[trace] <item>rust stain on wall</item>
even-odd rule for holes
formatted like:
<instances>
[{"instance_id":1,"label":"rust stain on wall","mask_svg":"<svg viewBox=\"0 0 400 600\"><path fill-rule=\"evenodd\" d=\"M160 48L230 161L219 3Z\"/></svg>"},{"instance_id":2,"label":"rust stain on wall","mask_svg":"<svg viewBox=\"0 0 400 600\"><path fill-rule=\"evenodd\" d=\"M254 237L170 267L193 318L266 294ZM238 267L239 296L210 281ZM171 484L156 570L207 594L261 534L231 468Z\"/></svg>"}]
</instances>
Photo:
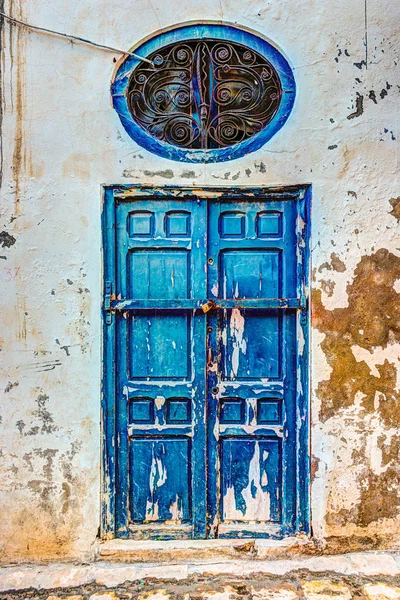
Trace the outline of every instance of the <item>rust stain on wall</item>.
<instances>
[{"instance_id":1,"label":"rust stain on wall","mask_svg":"<svg viewBox=\"0 0 400 600\"><path fill-rule=\"evenodd\" d=\"M29 152L28 169L28 173L29 177L38 178L42 177L44 173L45 168L45 164L43 160L37 158L37 156L32 152L31 148Z\"/></svg>"},{"instance_id":2,"label":"rust stain on wall","mask_svg":"<svg viewBox=\"0 0 400 600\"><path fill-rule=\"evenodd\" d=\"M399 197L390 199L389 201L392 207L392 209L389 214L391 214L399 223L400 221L400 195Z\"/></svg>"},{"instance_id":3,"label":"rust stain on wall","mask_svg":"<svg viewBox=\"0 0 400 600\"><path fill-rule=\"evenodd\" d=\"M364 415L377 414L386 428L400 426L400 394L396 387L397 368L395 364L387 359L381 364L376 364L374 373L364 360L357 360L353 351L355 345L372 353L376 347L385 348L400 341L400 296L393 287L400 276L400 258L385 249L381 249L371 255L362 257L355 270L353 282L347 286L348 307L326 310L321 299L321 290L313 290L313 326L326 335L321 347L332 370L329 379L318 384L317 393L321 401L320 420L324 422L340 413L341 409L351 408L358 396ZM389 445L384 445L384 439L380 439L383 466L380 473L373 472L366 456L365 442L360 441L360 449L352 456L353 464L363 465L360 478L360 500L352 510L342 510L327 515L327 524L344 525L350 522L363 527L382 518L395 518L400 512L400 475L398 468L400 440L393 436ZM360 435L364 434L364 440L369 437L362 420L359 425Z\"/></svg>"},{"instance_id":4,"label":"rust stain on wall","mask_svg":"<svg viewBox=\"0 0 400 600\"><path fill-rule=\"evenodd\" d=\"M371 351L376 346L386 347L390 343L400 342L400 296L393 287L400 274L400 258L385 249L380 249L375 254L363 257L356 268L353 282L347 286L348 300L348 307L326 310L321 299L321 290L313 290L313 326L326 335L321 347L332 370L330 379L320 383L317 392L322 402L320 417L323 422L335 415L340 409L352 406L357 391L365 394L362 403L367 412L374 412L375 393L385 394L385 401L379 403L378 411L388 426L400 425L400 394L396 392L396 366L386 360L383 365L376 365L380 377L373 375L365 361L357 361L351 347L356 345Z\"/></svg>"},{"instance_id":5,"label":"rust stain on wall","mask_svg":"<svg viewBox=\"0 0 400 600\"><path fill-rule=\"evenodd\" d=\"M339 258L337 254L333 253L331 255L331 261L332 269L337 272L343 272L346 270L346 266L344 262Z\"/></svg>"},{"instance_id":6,"label":"rust stain on wall","mask_svg":"<svg viewBox=\"0 0 400 600\"><path fill-rule=\"evenodd\" d=\"M356 510L355 521L357 525L365 526L377 521L382 518L396 518L399 512L400 496L400 476L398 472L397 466L392 465L386 472L378 475L372 472L368 472L363 479L361 486L361 495L360 502ZM391 458L398 461L398 455Z\"/></svg>"},{"instance_id":7,"label":"rust stain on wall","mask_svg":"<svg viewBox=\"0 0 400 600\"><path fill-rule=\"evenodd\" d=\"M359 117L363 114L364 110L364 97L358 92L356 92L355 109L352 113L347 116L347 119L351 120L351 119Z\"/></svg>"},{"instance_id":8,"label":"rust stain on wall","mask_svg":"<svg viewBox=\"0 0 400 600\"><path fill-rule=\"evenodd\" d=\"M28 329L27 328L27 316L28 316L26 304L26 296L18 296L15 302L14 323L15 325L16 339L26 342Z\"/></svg>"},{"instance_id":9,"label":"rust stain on wall","mask_svg":"<svg viewBox=\"0 0 400 600\"><path fill-rule=\"evenodd\" d=\"M15 121L14 148L12 158L12 163L13 177L15 185L15 202L14 207L15 215L19 214L19 206L21 187L21 170L26 167L26 152L24 142L24 124L26 101L26 33L18 27L16 33L16 63L14 68L15 78L15 94L13 100L13 104L15 111ZM15 4L11 1L9 11L11 15L19 19L23 19L22 4L18 2L18 11L14 10ZM14 61L13 54L13 46L10 46L10 56L12 65Z\"/></svg>"}]
</instances>

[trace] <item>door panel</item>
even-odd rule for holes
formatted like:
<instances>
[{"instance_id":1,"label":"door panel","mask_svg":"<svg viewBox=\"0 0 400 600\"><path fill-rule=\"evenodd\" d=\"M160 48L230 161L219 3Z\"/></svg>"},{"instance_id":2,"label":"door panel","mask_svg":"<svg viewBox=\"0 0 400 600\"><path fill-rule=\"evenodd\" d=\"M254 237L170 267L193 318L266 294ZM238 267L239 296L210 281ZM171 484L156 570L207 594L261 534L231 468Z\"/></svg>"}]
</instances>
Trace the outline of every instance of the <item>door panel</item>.
<instances>
[{"instance_id":1,"label":"door panel","mask_svg":"<svg viewBox=\"0 0 400 600\"><path fill-rule=\"evenodd\" d=\"M212 195L168 193L119 196L111 191L106 216L106 276L113 293L105 308L105 374L108 408L106 426L110 443L106 451L114 458L107 464L115 485L115 496L109 500L115 515L114 535L133 538L278 537L308 528L303 516L307 483L303 472L307 452L306 417L303 400L306 389L306 315L303 299L307 272L304 228L306 213L297 193L278 198L265 192L260 199L232 194ZM108 434L113 422L115 437Z\"/></svg>"},{"instance_id":2,"label":"door panel","mask_svg":"<svg viewBox=\"0 0 400 600\"><path fill-rule=\"evenodd\" d=\"M129 343L130 377L136 379L188 380L191 374L191 360L190 362L192 320L190 315L172 311L165 312L159 310L155 311L138 312L129 318Z\"/></svg>"},{"instance_id":3,"label":"door panel","mask_svg":"<svg viewBox=\"0 0 400 600\"><path fill-rule=\"evenodd\" d=\"M222 509L222 522L279 522L281 517L281 439L266 439L260 440L237 437L229 439L222 439L221 446Z\"/></svg>"},{"instance_id":4,"label":"door panel","mask_svg":"<svg viewBox=\"0 0 400 600\"><path fill-rule=\"evenodd\" d=\"M208 365L209 380L208 461L210 472L217 474L209 481L208 507L211 517L210 536L235 536L274 535L279 531L294 529L295 509L296 458L295 450L296 358L296 310L259 309L252 299L296 296L297 280L296 231L296 206L290 202L244 202L228 200L210 204L208 278L209 293L218 305L223 299L234 298L239 301L238 308L217 311L211 318L208 333L208 345L211 349ZM248 301L245 309L239 306L244 298Z\"/></svg>"},{"instance_id":5,"label":"door panel","mask_svg":"<svg viewBox=\"0 0 400 600\"><path fill-rule=\"evenodd\" d=\"M206 202L170 200L139 201L117 203L117 275L116 296L125 300L138 300L139 308L117 314L119 356L117 363L117 410L119 418L119 483L126 493L120 495L120 533L132 537L155 537L159 538L204 536L206 515L205 464L205 388L204 384L205 346L205 318L197 311L175 308L169 309L168 300L206 298L205 266L206 262ZM192 222L199 223L199 227L191 233ZM165 304L159 309L159 300Z\"/></svg>"},{"instance_id":6,"label":"door panel","mask_svg":"<svg viewBox=\"0 0 400 600\"><path fill-rule=\"evenodd\" d=\"M272 249L264 251L238 251L232 250L221 253L220 260L221 264L220 269L220 281L219 290L222 290L222 298L275 298L281 296L282 271L281 266L281 251Z\"/></svg>"},{"instance_id":7,"label":"door panel","mask_svg":"<svg viewBox=\"0 0 400 600\"><path fill-rule=\"evenodd\" d=\"M190 265L189 260L190 256L188 251L183 251L175 250L170 251L165 249L164 251L147 250L143 251L131 251L128 256L128 263L130 298L142 298L155 299L190 298ZM140 272L140 277L136 276Z\"/></svg>"},{"instance_id":8,"label":"door panel","mask_svg":"<svg viewBox=\"0 0 400 600\"><path fill-rule=\"evenodd\" d=\"M131 477L130 496L130 515L132 522L139 523L163 522L180 523L189 522L191 517L190 478L190 439L168 438L161 439L132 439L130 446L130 459L129 472Z\"/></svg>"},{"instance_id":9,"label":"door panel","mask_svg":"<svg viewBox=\"0 0 400 600\"><path fill-rule=\"evenodd\" d=\"M219 325L221 340L221 379L236 381L266 378L279 378L282 368L282 342L281 337L282 329L281 322L283 316L273 311L266 312L254 309L232 309L223 312L219 321Z\"/></svg>"}]
</instances>

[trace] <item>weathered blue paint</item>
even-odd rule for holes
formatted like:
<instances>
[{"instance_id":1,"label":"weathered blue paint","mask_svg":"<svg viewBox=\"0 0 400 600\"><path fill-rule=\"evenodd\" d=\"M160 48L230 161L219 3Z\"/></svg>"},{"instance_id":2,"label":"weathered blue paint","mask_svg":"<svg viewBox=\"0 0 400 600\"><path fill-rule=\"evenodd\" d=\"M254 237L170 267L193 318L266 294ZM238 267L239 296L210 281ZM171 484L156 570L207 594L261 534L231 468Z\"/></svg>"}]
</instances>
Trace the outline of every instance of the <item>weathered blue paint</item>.
<instances>
[{"instance_id":1,"label":"weathered blue paint","mask_svg":"<svg viewBox=\"0 0 400 600\"><path fill-rule=\"evenodd\" d=\"M302 308L301 299L297 298L257 298L249 300L245 298L235 299L236 298L222 299L218 299L218 304L215 302L211 302L205 299L175 299L171 300L155 299L154 300L142 299L116 300L110 301L110 308L113 310L144 309L150 308L167 310L171 311L179 308L192 309L202 308L205 304L209 303L210 309L223 308L275 308Z\"/></svg>"},{"instance_id":2,"label":"weathered blue paint","mask_svg":"<svg viewBox=\"0 0 400 600\"><path fill-rule=\"evenodd\" d=\"M207 507L211 518L210 535L234 537L238 535L278 535L295 531L296 505L296 311L260 307L258 300L265 298L297 297L296 201L270 199L266 197L256 201L222 200L210 204L209 237L209 264L208 276L209 297L220 303L219 298L248 298L245 309L222 310L213 315L208 344L212 349L209 368L210 410L208 421L208 459L210 482ZM234 428L221 426L219 412L232 398L244 405ZM267 415L273 416L269 428L265 428Z\"/></svg>"},{"instance_id":3,"label":"weathered blue paint","mask_svg":"<svg viewBox=\"0 0 400 600\"><path fill-rule=\"evenodd\" d=\"M305 301L308 297L308 232L310 193L307 188L267 189L224 189L140 188L128 185L106 187L103 219L105 290L114 292L104 305L104 360L103 419L105 434L105 459L103 535L165 539L184 537L279 537L301 531L309 532L308 489L308 313Z\"/></svg>"},{"instance_id":4,"label":"weathered blue paint","mask_svg":"<svg viewBox=\"0 0 400 600\"><path fill-rule=\"evenodd\" d=\"M102 510L101 527L102 537L115 537L115 502L116 494L115 441L116 428L115 417L115 320L109 311L104 310L105 305L103 305L104 326L103 333L104 343L103 366L102 397L101 401L102 415L102 439L103 461L102 496ZM102 220L103 242L104 290L106 294L106 281L108 286L115 279L115 239L114 230L115 224L114 209L114 190L105 188L103 198L103 209Z\"/></svg>"},{"instance_id":5,"label":"weathered blue paint","mask_svg":"<svg viewBox=\"0 0 400 600\"><path fill-rule=\"evenodd\" d=\"M282 100L278 110L271 122L260 132L247 140L226 148L210 150L187 150L173 146L155 138L137 124L132 117L127 104L126 91L130 75L140 62L136 57L130 55L120 66L112 82L111 91L114 106L126 131L139 145L156 154L172 160L194 163L201 162L215 162L231 160L258 149L274 136L285 123L291 113L295 100L296 86L293 72L288 62L278 49L257 34L229 24L213 23L202 23L197 25L189 24L184 24L179 27L165 31L151 38L134 48L137 54L146 58L152 53L169 44L191 39L202 39L206 38L237 42L259 53L269 61L278 73L281 80L282 90Z\"/></svg>"},{"instance_id":6,"label":"weathered blue paint","mask_svg":"<svg viewBox=\"0 0 400 600\"><path fill-rule=\"evenodd\" d=\"M297 437L297 481L296 530L309 534L311 518L310 511L310 468L309 463L310 459L309 436L310 425L309 396L310 369L309 354L309 326L310 312L309 308L310 288L310 241L311 219L311 187L309 186L299 192L299 196L297 204L297 225L296 229L297 241L297 294L301 299L302 308L298 315L298 331L297 374L298 379L296 403Z\"/></svg>"}]
</instances>

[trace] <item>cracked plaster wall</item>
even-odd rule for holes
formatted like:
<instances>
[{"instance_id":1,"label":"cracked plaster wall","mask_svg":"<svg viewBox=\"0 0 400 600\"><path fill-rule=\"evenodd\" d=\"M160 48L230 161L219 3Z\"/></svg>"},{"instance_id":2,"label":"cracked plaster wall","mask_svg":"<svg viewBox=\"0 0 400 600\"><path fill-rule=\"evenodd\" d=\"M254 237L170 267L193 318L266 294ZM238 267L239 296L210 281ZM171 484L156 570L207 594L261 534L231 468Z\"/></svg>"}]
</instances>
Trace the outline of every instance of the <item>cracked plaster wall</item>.
<instances>
[{"instance_id":1,"label":"cracked plaster wall","mask_svg":"<svg viewBox=\"0 0 400 600\"><path fill-rule=\"evenodd\" d=\"M299 89L294 110L285 127L263 148L239 160L215 165L178 165L142 150L127 136L110 104L109 85L118 55L2 24L1 173L2 183L0 238L1 328L0 332L1 414L0 468L1 512L0 555L3 561L89 557L99 526L100 453L100 314L101 278L100 183L275 185L313 183L312 239L313 313L311 344L312 400L312 521L314 538L329 550L397 545L400 538L399 410L400 394L400 244L399 240L400 196L396 111L399 100L398 36L399 8L390 0L358 0L354 2L319 0L234 1L86 0L0 1L0 9L30 22L126 49L158 29L188 20L221 19L250 27L271 39L290 59Z\"/></svg>"}]
</instances>

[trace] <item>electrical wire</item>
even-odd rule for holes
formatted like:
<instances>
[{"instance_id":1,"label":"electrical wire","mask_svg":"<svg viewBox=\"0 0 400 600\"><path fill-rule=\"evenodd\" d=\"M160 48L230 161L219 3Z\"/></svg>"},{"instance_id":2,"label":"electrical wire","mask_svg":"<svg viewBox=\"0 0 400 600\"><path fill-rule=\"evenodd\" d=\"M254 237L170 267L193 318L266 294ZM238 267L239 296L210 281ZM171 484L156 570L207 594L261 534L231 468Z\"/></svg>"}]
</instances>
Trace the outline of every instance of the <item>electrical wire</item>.
<instances>
[{"instance_id":1,"label":"electrical wire","mask_svg":"<svg viewBox=\"0 0 400 600\"><path fill-rule=\"evenodd\" d=\"M60 36L61 37L84 44L88 45L108 51L125 55L129 55L148 63L154 67L154 65L152 61L133 52L123 50L110 46L98 43L76 36L50 29L30 24L24 21L12 17L1 11L0 10L0 15L12 23L33 30L38 31L52 35Z\"/></svg>"}]
</instances>

